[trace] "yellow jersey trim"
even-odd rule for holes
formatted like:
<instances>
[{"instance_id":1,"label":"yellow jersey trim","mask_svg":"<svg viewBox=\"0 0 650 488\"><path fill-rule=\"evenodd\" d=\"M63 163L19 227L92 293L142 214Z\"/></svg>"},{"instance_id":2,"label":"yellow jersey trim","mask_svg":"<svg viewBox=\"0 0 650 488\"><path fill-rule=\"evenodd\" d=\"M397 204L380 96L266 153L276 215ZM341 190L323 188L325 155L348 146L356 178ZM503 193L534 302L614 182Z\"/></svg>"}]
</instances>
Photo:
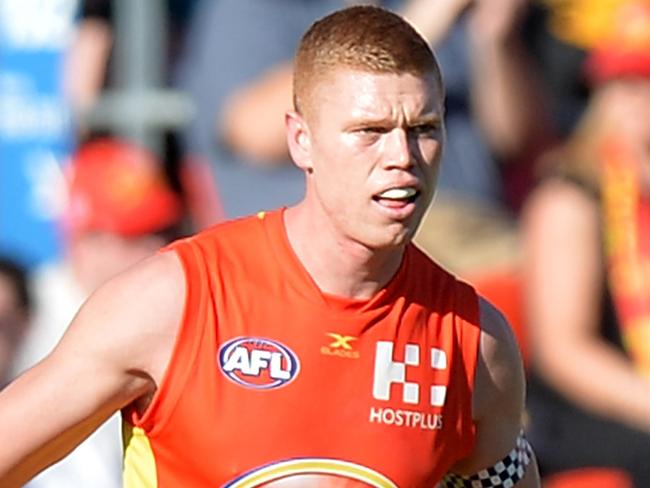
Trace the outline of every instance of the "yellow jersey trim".
<instances>
[{"instance_id":1,"label":"yellow jersey trim","mask_svg":"<svg viewBox=\"0 0 650 488\"><path fill-rule=\"evenodd\" d=\"M122 421L122 430L124 451L123 464L123 488L158 488L157 472L155 457L148 438L145 432L142 428L133 426L127 422Z\"/></svg>"}]
</instances>

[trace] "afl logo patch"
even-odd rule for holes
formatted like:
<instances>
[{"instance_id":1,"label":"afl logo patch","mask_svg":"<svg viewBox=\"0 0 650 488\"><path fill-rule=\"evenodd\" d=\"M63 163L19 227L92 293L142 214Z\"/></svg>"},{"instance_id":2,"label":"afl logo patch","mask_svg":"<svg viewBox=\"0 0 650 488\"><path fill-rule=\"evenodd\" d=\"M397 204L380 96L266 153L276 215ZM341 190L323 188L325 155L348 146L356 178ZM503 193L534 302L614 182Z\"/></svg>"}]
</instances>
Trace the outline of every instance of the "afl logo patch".
<instances>
[{"instance_id":1,"label":"afl logo patch","mask_svg":"<svg viewBox=\"0 0 650 488\"><path fill-rule=\"evenodd\" d=\"M239 337L224 343L219 350L218 357L221 370L228 379L244 387L263 390L281 387L293 381L299 373L300 365L297 355L285 345L270 339L254 337Z\"/></svg>"}]
</instances>

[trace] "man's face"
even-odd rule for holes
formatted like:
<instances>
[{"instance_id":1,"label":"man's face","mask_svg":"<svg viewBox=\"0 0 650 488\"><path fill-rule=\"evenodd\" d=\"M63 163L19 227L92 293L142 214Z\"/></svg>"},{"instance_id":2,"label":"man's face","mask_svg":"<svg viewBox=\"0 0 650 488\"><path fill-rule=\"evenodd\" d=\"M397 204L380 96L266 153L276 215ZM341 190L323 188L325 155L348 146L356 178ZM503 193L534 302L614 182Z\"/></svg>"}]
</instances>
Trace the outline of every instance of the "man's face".
<instances>
[{"instance_id":1,"label":"man's face","mask_svg":"<svg viewBox=\"0 0 650 488\"><path fill-rule=\"evenodd\" d=\"M342 237L357 241L370 248L382 248L401 245L411 238L432 198L441 157L444 136L442 96L441 90L433 75L422 77L409 74L381 74L345 69L341 69L329 75L314 87L305 120L309 140L308 161L308 198L315 199Z\"/></svg>"}]
</instances>

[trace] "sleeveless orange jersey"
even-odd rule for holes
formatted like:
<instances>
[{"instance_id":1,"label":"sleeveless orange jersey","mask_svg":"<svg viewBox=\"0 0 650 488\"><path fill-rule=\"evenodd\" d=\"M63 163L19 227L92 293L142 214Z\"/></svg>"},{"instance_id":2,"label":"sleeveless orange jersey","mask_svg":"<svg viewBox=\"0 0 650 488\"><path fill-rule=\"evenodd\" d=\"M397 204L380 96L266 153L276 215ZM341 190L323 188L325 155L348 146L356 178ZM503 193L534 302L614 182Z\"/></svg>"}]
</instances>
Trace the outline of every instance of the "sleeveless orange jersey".
<instances>
[{"instance_id":1,"label":"sleeveless orange jersey","mask_svg":"<svg viewBox=\"0 0 650 488\"><path fill-rule=\"evenodd\" d=\"M474 442L471 400L479 340L478 301L474 291L437 266L412 244L408 247L400 269L388 286L369 300L353 300L322 294L293 252L285 232L282 210L219 225L170 246L180 257L188 280L185 313L168 370L146 413L141 417L132 411L124 411L125 459L125 487L433 487L455 462L471 453Z\"/></svg>"}]
</instances>

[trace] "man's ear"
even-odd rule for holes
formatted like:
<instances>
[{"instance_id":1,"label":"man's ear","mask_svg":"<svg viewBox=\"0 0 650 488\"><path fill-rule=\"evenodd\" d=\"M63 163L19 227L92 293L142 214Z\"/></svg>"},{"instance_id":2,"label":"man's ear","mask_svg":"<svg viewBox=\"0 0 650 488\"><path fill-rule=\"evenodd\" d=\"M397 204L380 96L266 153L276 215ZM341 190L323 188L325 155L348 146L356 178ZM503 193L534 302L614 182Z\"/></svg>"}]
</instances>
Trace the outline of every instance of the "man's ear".
<instances>
[{"instance_id":1,"label":"man's ear","mask_svg":"<svg viewBox=\"0 0 650 488\"><path fill-rule=\"evenodd\" d=\"M285 113L285 123L288 149L292 159L299 168L310 173L312 172L311 149L311 137L305 121L302 115L292 110Z\"/></svg>"}]
</instances>

